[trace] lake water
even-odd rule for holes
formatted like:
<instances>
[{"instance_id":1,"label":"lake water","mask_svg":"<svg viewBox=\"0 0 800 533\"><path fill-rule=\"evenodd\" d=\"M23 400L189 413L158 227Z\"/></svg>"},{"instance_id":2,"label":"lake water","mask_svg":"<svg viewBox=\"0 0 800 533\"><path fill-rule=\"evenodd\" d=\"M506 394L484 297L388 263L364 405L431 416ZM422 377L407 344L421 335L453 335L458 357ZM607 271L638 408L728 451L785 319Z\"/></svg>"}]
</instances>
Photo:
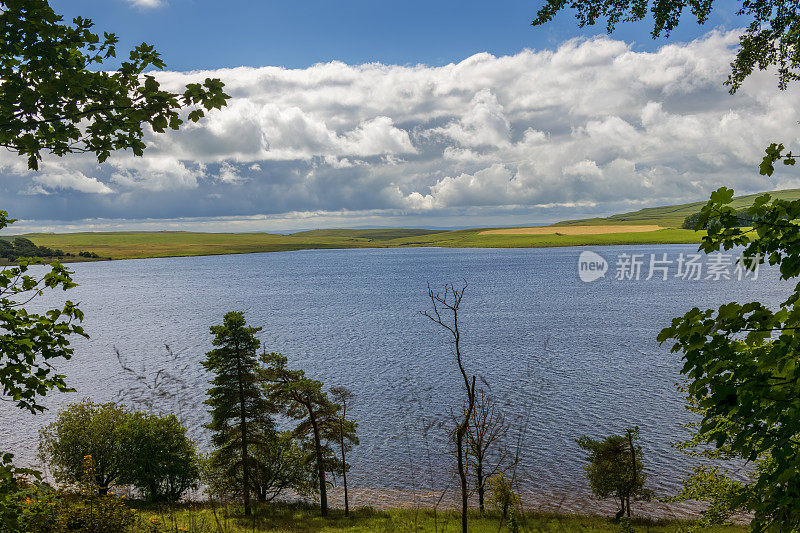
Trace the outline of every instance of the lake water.
<instances>
[{"instance_id":1,"label":"lake water","mask_svg":"<svg viewBox=\"0 0 800 533\"><path fill-rule=\"evenodd\" d=\"M687 280L674 277L677 266L672 264L668 280L645 280L650 253L673 259L697 251L693 245L594 248L610 263L606 278L586 284L577 277L579 248L515 249L440 249L428 248L309 251L71 264L80 287L67 293L85 311L85 327L92 339L75 341L75 359L62 365L77 393L51 395L46 401L51 410L34 418L6 404L0 405L0 444L25 462L34 463L37 428L52 419L57 407L87 396L98 401L111 401L135 383L116 360L115 347L131 367L147 375L163 367L182 376L180 415L202 447L206 447L204 393L208 378L199 364L211 346L209 326L220 323L226 311L243 309L250 324L262 326L261 339L267 350L284 353L292 366L329 385L344 385L356 393L350 411L359 424L360 444L352 454L352 486L399 494L439 487L451 479L444 430L436 426L460 403L461 383L445 333L418 313L428 308L426 283L437 287L446 282L470 282L461 310L466 368L485 379L515 427L525 429L519 469L526 490L556 495L586 493L582 454L573 440L583 434L598 437L638 424L651 484L661 495L672 490L690 463L669 445L686 434L681 426L689 419L675 386L681 361L654 340L659 330L692 306L708 307L735 300L777 303L789 293L790 284L779 281L776 271L762 267L757 280ZM620 254L645 254L641 280L614 280L615 261ZM166 343L179 358L173 363L165 354Z\"/></svg>"}]
</instances>

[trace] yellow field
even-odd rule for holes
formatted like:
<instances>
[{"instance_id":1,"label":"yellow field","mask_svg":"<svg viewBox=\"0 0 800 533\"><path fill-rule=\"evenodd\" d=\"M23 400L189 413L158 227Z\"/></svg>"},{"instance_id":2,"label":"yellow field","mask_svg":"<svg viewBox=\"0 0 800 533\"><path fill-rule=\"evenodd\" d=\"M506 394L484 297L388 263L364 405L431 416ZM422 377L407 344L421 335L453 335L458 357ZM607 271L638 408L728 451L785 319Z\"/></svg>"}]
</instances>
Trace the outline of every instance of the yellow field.
<instances>
[{"instance_id":1,"label":"yellow field","mask_svg":"<svg viewBox=\"0 0 800 533\"><path fill-rule=\"evenodd\" d=\"M480 232L480 235L551 235L555 234L564 235L589 235L623 233L635 233L656 231L664 228L657 225L610 225L590 225L531 227L511 228L487 230Z\"/></svg>"}]
</instances>

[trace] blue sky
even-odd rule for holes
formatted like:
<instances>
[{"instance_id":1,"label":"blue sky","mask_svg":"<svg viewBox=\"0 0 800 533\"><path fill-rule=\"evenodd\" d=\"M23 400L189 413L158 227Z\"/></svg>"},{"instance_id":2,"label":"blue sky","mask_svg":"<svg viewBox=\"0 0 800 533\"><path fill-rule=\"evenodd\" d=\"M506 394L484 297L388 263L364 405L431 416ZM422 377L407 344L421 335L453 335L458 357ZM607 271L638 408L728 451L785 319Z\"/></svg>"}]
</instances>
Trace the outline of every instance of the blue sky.
<instances>
[{"instance_id":1,"label":"blue sky","mask_svg":"<svg viewBox=\"0 0 800 533\"><path fill-rule=\"evenodd\" d=\"M39 172L28 171L22 158L0 152L0 202L18 221L12 231L145 230L281 231L333 227L448 227L526 225L630 211L649 206L702 200L722 184L744 193L800 186L797 169L783 169L770 179L755 172L765 146L774 141L800 145L798 90L778 91L774 72L756 72L734 97L723 87L744 21L734 18L735 2L718 2L711 20L702 28L687 18L670 40L650 40L650 23L622 24L610 38L601 26L579 30L570 13L539 29L529 26L539 4L531 2L265 2L177 0L57 0L52 5L68 18L78 15L94 19L98 30L118 33L120 55L144 40L161 51L169 69L156 75L166 89L177 91L208 76L221 77L231 98L228 106L177 132L145 133L145 157L119 152L100 166L90 155L45 156Z\"/></svg>"},{"instance_id":2,"label":"blue sky","mask_svg":"<svg viewBox=\"0 0 800 533\"><path fill-rule=\"evenodd\" d=\"M245 66L281 66L300 69L315 63L336 60L351 64L369 62L440 65L461 60L479 52L501 55L513 54L524 48L554 48L567 39L604 33L604 27L577 28L572 14L563 13L552 23L535 29L529 25L541 3L533 1L504 0L478 1L407 0L402 2L366 0L340 0L274 1L230 0L223 2L195 0L58 0L51 4L68 18L79 15L93 19L99 30L116 32L121 40L121 51L143 41L157 45L170 69L181 70ZM736 2L717 0L711 20L701 27L688 17L671 38L677 41L693 40L716 27L736 28ZM648 21L635 24L620 24L614 37L633 44L635 50L653 50L666 43L666 39L651 40L651 25Z\"/></svg>"}]
</instances>

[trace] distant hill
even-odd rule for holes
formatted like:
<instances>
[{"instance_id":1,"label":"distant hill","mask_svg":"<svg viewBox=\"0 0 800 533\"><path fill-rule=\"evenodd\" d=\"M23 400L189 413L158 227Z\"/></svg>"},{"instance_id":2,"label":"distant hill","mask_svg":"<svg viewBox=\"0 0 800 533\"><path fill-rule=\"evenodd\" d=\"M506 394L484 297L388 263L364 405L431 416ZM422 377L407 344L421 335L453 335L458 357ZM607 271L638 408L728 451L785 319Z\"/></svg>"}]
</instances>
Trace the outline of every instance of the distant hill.
<instances>
[{"instance_id":1,"label":"distant hill","mask_svg":"<svg viewBox=\"0 0 800 533\"><path fill-rule=\"evenodd\" d=\"M448 230L414 229L393 228L389 229L336 229L312 230L293 233L291 235L297 237L325 237L348 238L365 239L373 241L385 241L399 238L412 237L441 233Z\"/></svg>"},{"instance_id":2,"label":"distant hill","mask_svg":"<svg viewBox=\"0 0 800 533\"><path fill-rule=\"evenodd\" d=\"M632 212L603 217L557 222L554 226L586 225L637 224L652 224L667 228L680 228L686 216L697 213L708 201L700 201L691 203L647 208ZM734 197L731 207L738 208L750 207L756 197L764 193L758 193ZM800 189L788 189L768 192L772 197L788 200L800 199Z\"/></svg>"},{"instance_id":3,"label":"distant hill","mask_svg":"<svg viewBox=\"0 0 800 533\"><path fill-rule=\"evenodd\" d=\"M548 226L513 228L473 228L457 230L392 228L354 229L328 229L305 231L289 234L249 233L203 233L170 231L154 232L91 232L58 234L48 233L26 235L35 245L79 255L83 250L91 250L103 257L119 259L205 255L326 249L410 247L516 248L535 247L699 243L705 233L679 228L687 216L698 212L705 201L657 207L606 217L564 221ZM774 198L800 199L800 189L770 192ZM736 197L732 205L738 209L751 205L757 194Z\"/></svg>"}]
</instances>

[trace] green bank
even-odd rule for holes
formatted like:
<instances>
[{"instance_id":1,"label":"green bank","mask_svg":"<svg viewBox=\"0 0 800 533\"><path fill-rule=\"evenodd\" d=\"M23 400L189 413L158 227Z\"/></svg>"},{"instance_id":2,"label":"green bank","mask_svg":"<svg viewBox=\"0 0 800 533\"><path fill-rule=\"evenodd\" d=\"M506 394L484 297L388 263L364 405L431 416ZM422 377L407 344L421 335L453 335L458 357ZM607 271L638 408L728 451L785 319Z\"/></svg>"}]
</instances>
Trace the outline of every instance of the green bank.
<instances>
[{"instance_id":1,"label":"green bank","mask_svg":"<svg viewBox=\"0 0 800 533\"><path fill-rule=\"evenodd\" d=\"M305 231L286 235L263 233L136 232L38 233L23 235L35 244L75 254L88 249L102 257L116 259L210 255L322 249L413 247L506 248L698 243L702 240L703 233L679 228L687 216L697 212L706 202L699 201L694 203L646 208L638 211L597 218L563 221L547 227L545 234L515 234L513 228L482 228L447 231L423 229L342 229ZM800 199L800 188L771 192L773 197L790 200ZM737 197L732 206L738 208L751 205L757 194ZM628 231L634 225L654 226L651 231ZM596 228L599 233L592 233L588 226ZM494 229L498 229L505 233L490 233Z\"/></svg>"},{"instance_id":2,"label":"green bank","mask_svg":"<svg viewBox=\"0 0 800 533\"><path fill-rule=\"evenodd\" d=\"M262 532L358 532L363 533L386 532L407 532L456 533L461 531L459 516L455 511L434 511L429 508L384 510L356 509L347 517L341 510L333 510L329 517L321 518L316 507L302 504L272 504L256 510L253 517L245 517L234 506L216 507L209 504L189 504L180 506L138 509L137 525L133 529L134 533L174 531L245 533ZM602 532L615 533L622 531L658 533L674 533L680 531L702 531L706 533L744 533L750 529L742 525L711 525L698 529L696 521L682 520L651 520L643 518L633 518L629 525L617 523L606 517L596 516L529 512L515 518L518 531L598 533ZM476 512L470 511L470 529L471 533L494 533L513 529L494 512L483 518Z\"/></svg>"}]
</instances>

